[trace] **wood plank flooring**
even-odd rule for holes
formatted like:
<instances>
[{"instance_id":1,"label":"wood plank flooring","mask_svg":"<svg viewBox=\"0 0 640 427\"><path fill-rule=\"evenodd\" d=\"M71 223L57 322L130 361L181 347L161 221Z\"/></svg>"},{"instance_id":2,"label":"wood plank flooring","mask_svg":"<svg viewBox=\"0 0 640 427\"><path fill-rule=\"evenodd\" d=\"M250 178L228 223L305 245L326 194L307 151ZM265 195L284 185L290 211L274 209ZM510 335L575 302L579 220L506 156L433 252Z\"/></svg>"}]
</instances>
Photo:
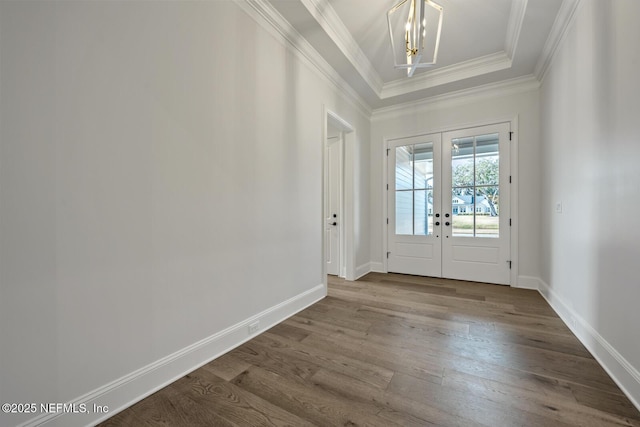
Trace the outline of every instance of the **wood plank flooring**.
<instances>
[{"instance_id":1,"label":"wood plank flooring","mask_svg":"<svg viewBox=\"0 0 640 427\"><path fill-rule=\"evenodd\" d=\"M372 426L640 426L640 414L537 292L493 285L392 274L373 273L356 282L347 282L330 276L328 297L225 355L195 371L104 422L101 426Z\"/></svg>"}]
</instances>

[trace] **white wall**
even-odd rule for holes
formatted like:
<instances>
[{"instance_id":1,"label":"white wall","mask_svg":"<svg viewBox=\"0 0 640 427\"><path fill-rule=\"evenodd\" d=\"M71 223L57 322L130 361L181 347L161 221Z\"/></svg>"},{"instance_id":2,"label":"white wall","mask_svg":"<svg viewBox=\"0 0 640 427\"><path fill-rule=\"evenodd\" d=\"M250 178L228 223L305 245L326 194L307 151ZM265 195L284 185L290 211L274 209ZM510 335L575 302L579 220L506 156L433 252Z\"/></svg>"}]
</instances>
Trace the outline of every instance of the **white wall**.
<instances>
[{"instance_id":1,"label":"white wall","mask_svg":"<svg viewBox=\"0 0 640 427\"><path fill-rule=\"evenodd\" d=\"M371 161L371 235L372 247L371 251L372 263L379 270L383 265L383 218L384 186L386 181L383 175L384 143L385 139L416 135L438 131L456 129L470 124L475 125L493 123L497 120L511 120L517 116L519 125L518 142L518 150L519 154L517 167L519 178L514 184L518 186L519 200L519 219L514 223L514 227L518 227L519 240L518 247L519 257L518 274L524 279L521 285L530 286L530 277L537 277L539 273L539 199L540 195L538 162L539 152L538 92L535 84L524 82L513 87L511 95L497 88L467 96L425 102L419 105L413 105L390 111L374 111L372 126Z\"/></svg>"},{"instance_id":2,"label":"white wall","mask_svg":"<svg viewBox=\"0 0 640 427\"><path fill-rule=\"evenodd\" d=\"M341 92L303 61L273 32L259 25L233 2L0 2L0 402L65 402L89 400L93 391L106 392L94 402L122 406L249 337L244 322L265 313L263 327L324 295L321 259L323 104L356 127L356 158L368 159L369 120ZM368 262L368 201L369 169L366 161L356 161L354 172L356 261ZM66 425L90 423L97 417L68 416L51 422ZM14 425L34 417L0 414L2 426ZM124 378L132 381L126 384L113 383Z\"/></svg>"},{"instance_id":3,"label":"white wall","mask_svg":"<svg viewBox=\"0 0 640 427\"><path fill-rule=\"evenodd\" d=\"M640 171L637 162L640 157L640 84L638 80L640 27L636 24L640 13L640 1L622 0L603 2L583 0L572 27L561 45L543 82L541 94L542 150L542 246L541 273L543 292L581 338L638 405L640 401L640 309L640 284L638 265L640 258L640 228L636 224L637 213L640 209L638 194ZM562 213L555 213L555 205L562 202Z\"/></svg>"}]
</instances>

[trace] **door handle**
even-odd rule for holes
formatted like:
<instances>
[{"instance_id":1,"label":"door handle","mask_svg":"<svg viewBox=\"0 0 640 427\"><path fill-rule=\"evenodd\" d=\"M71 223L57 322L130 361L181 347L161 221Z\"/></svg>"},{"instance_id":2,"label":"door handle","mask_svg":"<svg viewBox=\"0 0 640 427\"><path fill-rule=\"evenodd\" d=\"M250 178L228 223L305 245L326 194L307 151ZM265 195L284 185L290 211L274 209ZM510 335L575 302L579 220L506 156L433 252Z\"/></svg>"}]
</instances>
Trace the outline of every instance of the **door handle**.
<instances>
[{"instance_id":1,"label":"door handle","mask_svg":"<svg viewBox=\"0 0 640 427\"><path fill-rule=\"evenodd\" d=\"M336 226L337 226L337 222L334 222L329 225Z\"/></svg>"}]
</instances>

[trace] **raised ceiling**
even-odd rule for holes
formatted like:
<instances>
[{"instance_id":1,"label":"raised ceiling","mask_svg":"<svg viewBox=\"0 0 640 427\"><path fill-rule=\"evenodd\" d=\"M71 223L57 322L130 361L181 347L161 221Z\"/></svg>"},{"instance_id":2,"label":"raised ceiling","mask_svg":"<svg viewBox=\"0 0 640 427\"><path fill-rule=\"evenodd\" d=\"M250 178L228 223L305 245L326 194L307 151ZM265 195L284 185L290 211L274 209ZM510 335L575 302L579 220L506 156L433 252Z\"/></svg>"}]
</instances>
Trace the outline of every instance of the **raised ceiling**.
<instances>
[{"instance_id":1,"label":"raised ceiling","mask_svg":"<svg viewBox=\"0 0 640 427\"><path fill-rule=\"evenodd\" d=\"M553 51L554 44L564 31L563 26L573 12L577 0L434 0L444 8L443 26L437 65L431 68L418 69L413 77L407 77L406 70L395 70L388 35L386 12L400 0L269 0L272 6L329 64L372 109L508 81L534 81L540 78Z\"/></svg>"}]
</instances>

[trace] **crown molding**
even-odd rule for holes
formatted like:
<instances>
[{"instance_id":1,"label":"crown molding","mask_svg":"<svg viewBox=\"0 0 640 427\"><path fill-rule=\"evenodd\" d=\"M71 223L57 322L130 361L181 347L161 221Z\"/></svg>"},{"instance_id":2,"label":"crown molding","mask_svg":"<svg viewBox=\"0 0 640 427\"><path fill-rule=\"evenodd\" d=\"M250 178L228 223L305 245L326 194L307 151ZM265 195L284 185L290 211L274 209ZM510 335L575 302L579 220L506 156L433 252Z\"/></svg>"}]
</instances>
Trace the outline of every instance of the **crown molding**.
<instances>
[{"instance_id":1,"label":"crown molding","mask_svg":"<svg viewBox=\"0 0 640 427\"><path fill-rule=\"evenodd\" d=\"M510 68L513 62L506 52L502 51L463 62L424 73L409 79L405 78L392 81L384 84L380 99L384 99L434 87L485 74Z\"/></svg>"},{"instance_id":2,"label":"crown molding","mask_svg":"<svg viewBox=\"0 0 640 427\"><path fill-rule=\"evenodd\" d=\"M581 4L585 3L581 0L563 0L551 30L548 36L541 54L536 64L534 74L541 83L544 79L554 59L557 51L565 38L574 21Z\"/></svg>"},{"instance_id":3,"label":"crown molding","mask_svg":"<svg viewBox=\"0 0 640 427\"><path fill-rule=\"evenodd\" d=\"M520 35L525 17L528 0L514 0L511 9L505 39L505 47L504 51L491 54L449 66L440 68L415 76L410 79L404 78L392 81L384 84L380 96L381 100L419 90L422 90L493 72L511 68L516 52Z\"/></svg>"},{"instance_id":4,"label":"crown molding","mask_svg":"<svg viewBox=\"0 0 640 427\"><path fill-rule=\"evenodd\" d=\"M289 46L296 56L336 88L339 92L344 93L356 108L366 117L370 117L372 112L370 105L347 83L299 32L266 0L233 0L236 4L259 24L273 35Z\"/></svg>"},{"instance_id":5,"label":"crown molding","mask_svg":"<svg viewBox=\"0 0 640 427\"><path fill-rule=\"evenodd\" d=\"M379 96L383 86L383 81L367 57L337 14L327 0L301 0L301 2L306 8L347 59L354 67L373 91Z\"/></svg>"},{"instance_id":6,"label":"crown molding","mask_svg":"<svg viewBox=\"0 0 640 427\"><path fill-rule=\"evenodd\" d=\"M585 2L581 0L564 0L541 55L537 62L534 74L409 102L373 110L367 101L347 83L299 32L266 0L234 0L245 11L274 35L282 38L302 60L350 99L355 107L365 116L379 118L407 108L424 108L435 103L445 102L452 105L462 99L466 101L506 95L539 88L558 48L575 18L578 7ZM362 50L330 4L325 0L300 0L304 6L359 73L366 83L381 100L439 86L505 69L511 68L518 44L529 0L514 0L510 14L505 41L505 50L449 66L435 69L408 79L404 78L384 83Z\"/></svg>"},{"instance_id":7,"label":"crown molding","mask_svg":"<svg viewBox=\"0 0 640 427\"><path fill-rule=\"evenodd\" d=\"M347 59L354 67L371 89L381 100L415 91L422 90L485 74L510 68L515 54L526 11L528 0L514 0L511 10L505 40L505 50L478 58L438 69L421 74L410 79L404 78L384 83L369 60L333 8L326 0L301 0L302 3Z\"/></svg>"},{"instance_id":8,"label":"crown molding","mask_svg":"<svg viewBox=\"0 0 640 427\"><path fill-rule=\"evenodd\" d=\"M511 60L514 59L526 12L528 0L513 0L507 29L505 44L505 51Z\"/></svg>"},{"instance_id":9,"label":"crown molding","mask_svg":"<svg viewBox=\"0 0 640 427\"><path fill-rule=\"evenodd\" d=\"M533 74L525 76L479 86L472 88L448 93L418 100L376 109L372 113L372 121L376 121L395 118L404 114L408 109L413 112L454 107L460 105L527 92L538 90L540 86L540 83Z\"/></svg>"}]
</instances>

